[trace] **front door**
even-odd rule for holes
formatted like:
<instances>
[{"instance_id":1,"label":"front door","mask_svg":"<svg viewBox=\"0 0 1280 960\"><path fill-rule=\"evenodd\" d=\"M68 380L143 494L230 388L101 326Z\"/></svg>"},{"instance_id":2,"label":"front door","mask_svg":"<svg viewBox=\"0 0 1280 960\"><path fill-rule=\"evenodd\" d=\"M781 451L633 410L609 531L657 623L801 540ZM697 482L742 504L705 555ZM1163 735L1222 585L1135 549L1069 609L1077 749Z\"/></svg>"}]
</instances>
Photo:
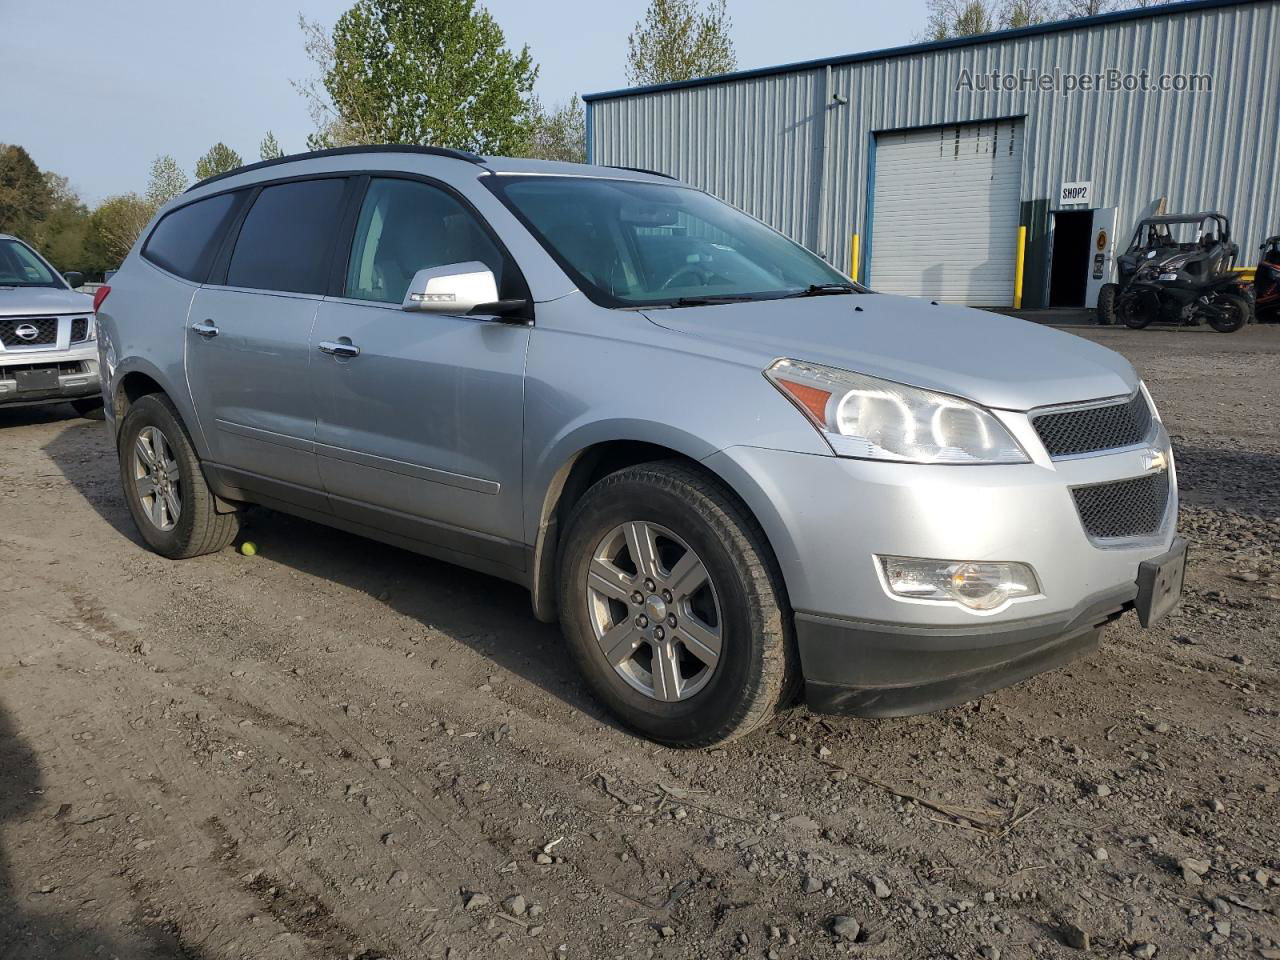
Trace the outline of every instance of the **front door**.
<instances>
[{"instance_id":1,"label":"front door","mask_svg":"<svg viewBox=\"0 0 1280 960\"><path fill-rule=\"evenodd\" d=\"M357 219L342 295L322 302L311 341L311 366L318 404L317 449L320 474L336 513L361 524L512 566L523 565L521 494L524 362L531 328L486 318L401 310L409 282L419 269L477 260L493 269L503 297L523 285L512 262L471 210L445 188L419 180L386 177L370 179ZM344 356L330 352L334 343L350 344L359 355Z\"/></svg>"},{"instance_id":2,"label":"front door","mask_svg":"<svg viewBox=\"0 0 1280 960\"><path fill-rule=\"evenodd\" d=\"M347 180L331 178L270 185L257 192L223 264L215 265L214 283L198 290L188 315L186 366L194 403L214 462L235 471L246 488L278 493L278 484L317 491L321 488L314 450L316 426L315 401L307 374L311 362L310 337L326 282Z\"/></svg>"}]
</instances>

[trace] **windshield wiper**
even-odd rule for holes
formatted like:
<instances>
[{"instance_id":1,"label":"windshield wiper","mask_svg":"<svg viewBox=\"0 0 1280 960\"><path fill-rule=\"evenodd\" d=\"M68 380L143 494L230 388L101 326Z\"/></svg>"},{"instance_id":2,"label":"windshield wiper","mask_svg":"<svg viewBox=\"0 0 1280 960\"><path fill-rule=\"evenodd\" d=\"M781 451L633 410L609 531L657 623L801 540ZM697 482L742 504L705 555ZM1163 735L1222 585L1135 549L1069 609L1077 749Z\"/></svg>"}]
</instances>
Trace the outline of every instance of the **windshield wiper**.
<instances>
[{"instance_id":1,"label":"windshield wiper","mask_svg":"<svg viewBox=\"0 0 1280 960\"><path fill-rule=\"evenodd\" d=\"M755 298L748 295L727 295L687 296L676 299L669 305L682 307L693 306L712 305L743 302L749 301Z\"/></svg>"},{"instance_id":2,"label":"windshield wiper","mask_svg":"<svg viewBox=\"0 0 1280 960\"><path fill-rule=\"evenodd\" d=\"M806 289L786 295L790 298L850 294L859 292L859 288L850 283L825 283L823 284L811 284Z\"/></svg>"}]
</instances>

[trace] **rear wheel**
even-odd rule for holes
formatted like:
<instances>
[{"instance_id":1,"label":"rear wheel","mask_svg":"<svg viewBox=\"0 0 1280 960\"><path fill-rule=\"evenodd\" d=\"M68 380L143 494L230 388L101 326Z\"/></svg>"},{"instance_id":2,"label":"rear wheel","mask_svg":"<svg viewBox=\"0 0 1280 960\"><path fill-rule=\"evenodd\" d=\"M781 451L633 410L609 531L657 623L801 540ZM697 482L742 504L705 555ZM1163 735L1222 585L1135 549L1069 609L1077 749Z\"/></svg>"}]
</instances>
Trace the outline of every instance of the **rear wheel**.
<instances>
[{"instance_id":1,"label":"rear wheel","mask_svg":"<svg viewBox=\"0 0 1280 960\"><path fill-rule=\"evenodd\" d=\"M1100 325L1114 325L1116 321L1116 302L1119 289L1118 284L1108 283L1102 286L1099 292L1097 307L1097 320Z\"/></svg>"},{"instance_id":2,"label":"rear wheel","mask_svg":"<svg viewBox=\"0 0 1280 960\"><path fill-rule=\"evenodd\" d=\"M219 551L231 543L240 527L236 513L218 513L216 502L202 475L199 458L174 406L162 394L150 394L137 399L122 422L118 443L118 454L124 495L134 522L150 548L167 557L180 559Z\"/></svg>"},{"instance_id":3,"label":"rear wheel","mask_svg":"<svg viewBox=\"0 0 1280 960\"><path fill-rule=\"evenodd\" d=\"M762 725L792 693L798 673L782 582L759 527L716 481L676 461L628 467L597 482L577 504L566 528L560 559L560 612L567 640L591 689L626 726L656 741L676 747L702 747L739 737Z\"/></svg>"},{"instance_id":4,"label":"rear wheel","mask_svg":"<svg viewBox=\"0 0 1280 960\"><path fill-rule=\"evenodd\" d=\"M1212 309L1207 318L1210 325L1215 331L1222 333L1231 333L1239 330L1248 322L1251 310L1247 299L1234 294L1220 294L1213 298Z\"/></svg>"}]
</instances>

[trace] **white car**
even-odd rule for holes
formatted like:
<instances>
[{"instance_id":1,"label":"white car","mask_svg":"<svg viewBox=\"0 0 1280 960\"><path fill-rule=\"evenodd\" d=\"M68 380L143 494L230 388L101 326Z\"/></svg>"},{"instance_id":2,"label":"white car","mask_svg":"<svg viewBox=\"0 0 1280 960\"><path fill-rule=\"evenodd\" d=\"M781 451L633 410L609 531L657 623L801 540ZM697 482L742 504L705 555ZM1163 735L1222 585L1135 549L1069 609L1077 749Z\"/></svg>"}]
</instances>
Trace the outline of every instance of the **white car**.
<instances>
[{"instance_id":1,"label":"white car","mask_svg":"<svg viewBox=\"0 0 1280 960\"><path fill-rule=\"evenodd\" d=\"M70 402L80 415L94 415L103 404L100 390L93 297L74 291L83 281L82 274L71 272L64 277L31 247L14 236L0 234L0 406L37 403Z\"/></svg>"}]
</instances>

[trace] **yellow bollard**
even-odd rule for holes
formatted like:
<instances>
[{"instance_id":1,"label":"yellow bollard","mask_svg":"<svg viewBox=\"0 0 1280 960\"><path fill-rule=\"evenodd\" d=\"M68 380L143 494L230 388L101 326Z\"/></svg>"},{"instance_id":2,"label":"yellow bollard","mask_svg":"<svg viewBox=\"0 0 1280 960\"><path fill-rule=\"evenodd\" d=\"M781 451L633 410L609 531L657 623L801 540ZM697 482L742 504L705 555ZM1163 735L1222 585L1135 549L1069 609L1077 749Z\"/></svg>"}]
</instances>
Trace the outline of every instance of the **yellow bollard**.
<instances>
[{"instance_id":1,"label":"yellow bollard","mask_svg":"<svg viewBox=\"0 0 1280 960\"><path fill-rule=\"evenodd\" d=\"M860 241L859 234L853 233L851 239L851 250L849 275L856 283L858 280L858 269L860 249Z\"/></svg>"},{"instance_id":2,"label":"yellow bollard","mask_svg":"<svg viewBox=\"0 0 1280 960\"><path fill-rule=\"evenodd\" d=\"M1021 309L1022 303L1026 234L1026 226L1019 226L1016 257L1013 304L1013 309Z\"/></svg>"}]
</instances>

